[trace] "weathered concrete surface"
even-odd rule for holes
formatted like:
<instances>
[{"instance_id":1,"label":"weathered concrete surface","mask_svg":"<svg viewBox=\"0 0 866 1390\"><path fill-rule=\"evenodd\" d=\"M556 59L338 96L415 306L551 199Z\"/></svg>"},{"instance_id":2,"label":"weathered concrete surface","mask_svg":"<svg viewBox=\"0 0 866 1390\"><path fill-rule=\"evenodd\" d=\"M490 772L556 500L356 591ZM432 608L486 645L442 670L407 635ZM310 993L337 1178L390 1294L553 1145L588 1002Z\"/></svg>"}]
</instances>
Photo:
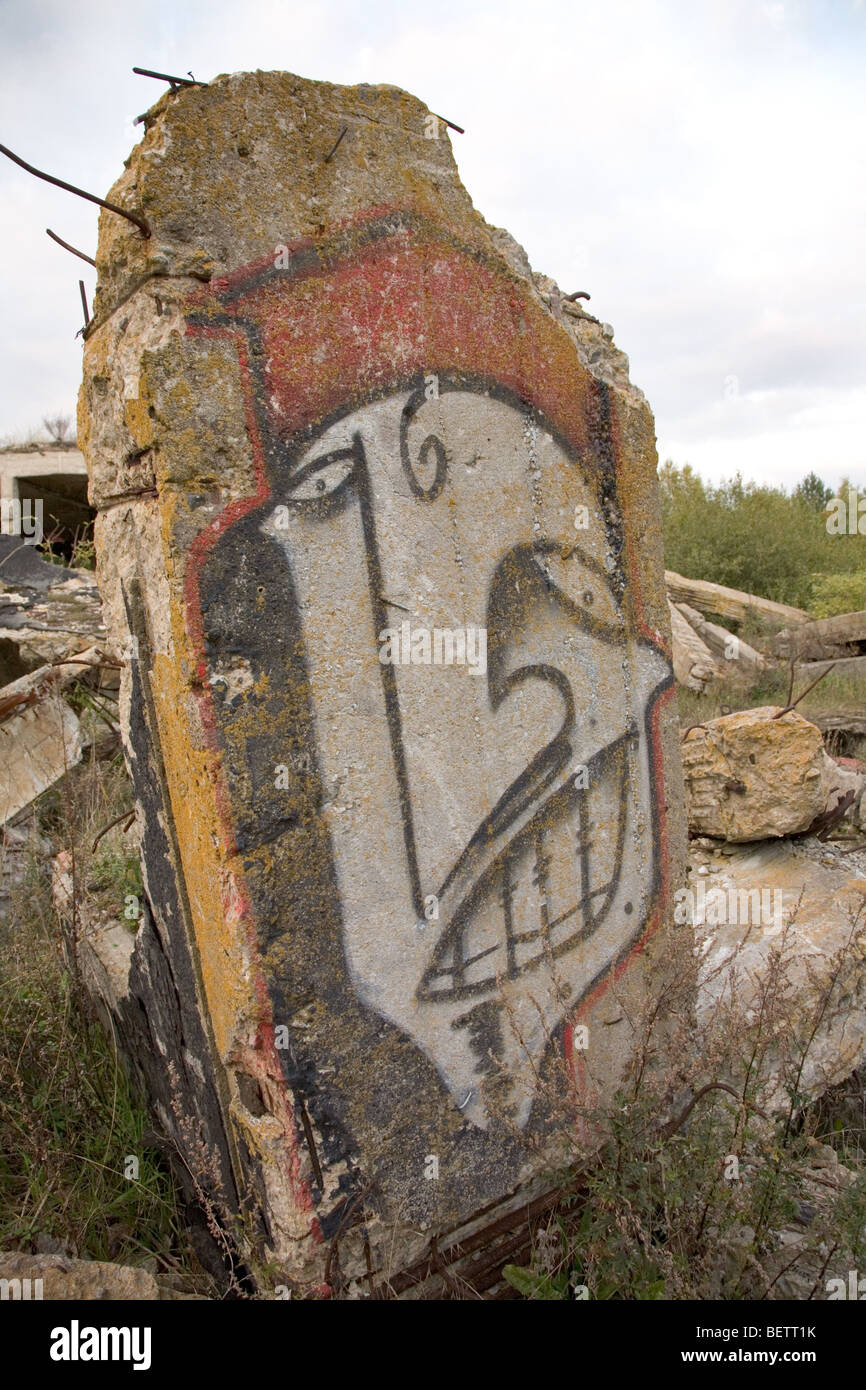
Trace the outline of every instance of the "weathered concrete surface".
<instances>
[{"instance_id":1,"label":"weathered concrete surface","mask_svg":"<svg viewBox=\"0 0 866 1390\"><path fill-rule=\"evenodd\" d=\"M51 1301L157 1300L162 1297L157 1280L145 1270L104 1261L91 1261L51 1254L34 1255L21 1252L0 1252L0 1280L9 1280L9 1298L27 1300L40 1298Z\"/></svg>"},{"instance_id":2,"label":"weathered concrete surface","mask_svg":"<svg viewBox=\"0 0 866 1390\"><path fill-rule=\"evenodd\" d=\"M778 1047L763 1082L762 1105L787 1108L791 1099L785 1085L794 1083L801 1096L815 1097L847 1078L866 1058L866 849L853 854L811 839L801 841L781 840L711 849L706 841L690 851L689 902L701 959L697 1012L700 1026L706 1026L717 1008L735 1005L753 1019L772 974L772 1005L785 1016L777 1026Z\"/></svg>"},{"instance_id":3,"label":"weathered concrete surface","mask_svg":"<svg viewBox=\"0 0 866 1390\"><path fill-rule=\"evenodd\" d=\"M776 654L785 659L793 658L801 662L818 661L840 657L844 658L854 656L866 646L866 611L857 611L801 624L778 634L773 645Z\"/></svg>"},{"instance_id":4,"label":"weathered concrete surface","mask_svg":"<svg viewBox=\"0 0 866 1390\"><path fill-rule=\"evenodd\" d=\"M820 676L825 674L832 668L837 674L863 682L866 687L866 656L859 656L839 658L831 660L798 663L795 668L798 680L805 681L815 680Z\"/></svg>"},{"instance_id":5,"label":"weathered concrete surface","mask_svg":"<svg viewBox=\"0 0 866 1390\"><path fill-rule=\"evenodd\" d=\"M651 414L606 326L573 309L507 234L484 224L458 180L445 129L417 100L394 88L340 88L276 72L230 76L161 100L111 197L150 219L150 239L110 214L101 219L95 320L87 335L78 435L90 468L102 592L118 648L135 639L121 700L143 831L148 902L133 957L126 1019L132 1036L146 1018L151 1051L177 1063L182 1115L155 1067L148 1078L161 1118L184 1148L191 1110L202 1142L215 1151L228 1207L248 1201L257 1224L241 1241L254 1265L267 1253L298 1287L380 1286L486 1207L494 1220L551 1161L569 1090L588 1102L610 1093L628 1056L627 1028L607 1028L614 993L634 1017L676 957L666 902L685 846ZM470 660L429 659L437 630L470 640Z\"/></svg>"},{"instance_id":6,"label":"weathered concrete surface","mask_svg":"<svg viewBox=\"0 0 866 1390\"><path fill-rule=\"evenodd\" d=\"M85 459L78 449L71 446L59 448L55 446L48 445L40 447L0 449L0 497L15 498L26 494L26 479L50 478L56 476L86 479L87 471Z\"/></svg>"},{"instance_id":7,"label":"weathered concrete surface","mask_svg":"<svg viewBox=\"0 0 866 1390\"><path fill-rule=\"evenodd\" d=\"M63 691L77 681L99 682L104 655L98 647L90 647L70 659L51 666L43 666L0 688L0 826L14 817L44 791L58 781L80 761L85 745L85 735L79 718L63 697Z\"/></svg>"}]
</instances>

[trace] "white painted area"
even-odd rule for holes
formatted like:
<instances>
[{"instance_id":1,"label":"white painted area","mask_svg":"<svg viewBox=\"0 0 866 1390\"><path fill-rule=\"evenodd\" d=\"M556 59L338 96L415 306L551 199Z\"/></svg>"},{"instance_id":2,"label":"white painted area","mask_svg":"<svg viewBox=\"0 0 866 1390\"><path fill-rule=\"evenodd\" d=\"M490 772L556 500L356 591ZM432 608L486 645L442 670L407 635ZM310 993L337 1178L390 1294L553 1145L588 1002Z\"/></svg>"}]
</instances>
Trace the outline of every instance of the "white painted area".
<instances>
[{"instance_id":1,"label":"white painted area","mask_svg":"<svg viewBox=\"0 0 866 1390\"><path fill-rule=\"evenodd\" d=\"M405 619L431 627L488 626L491 583L504 557L535 542L556 543L554 556L530 555L500 631L499 676L534 667L493 709L491 686L463 666L393 666L422 894L439 896L439 919L424 921L415 909L393 734L389 726L358 491L350 486L341 509L326 510L351 465L334 459L277 503L263 530L285 549L300 603L320 765L342 904L345 959L360 999L411 1036L436 1064L458 1107L475 1125L486 1129L503 1070L511 1080L506 1103L514 1123L525 1125L532 1105L535 1071L551 1033L583 992L639 932L652 906L651 783L644 729L647 700L667 672L662 655L628 631L605 576L614 564L599 522L576 538L571 521L579 504L598 516L598 500L578 465L522 410L485 394L449 390L420 407L408 430L409 456L418 459L424 439L436 435L448 457L446 484L432 501L414 496L400 455L400 423L407 392L364 407L331 427L297 461L298 469L362 440L375 522L381 590L391 622ZM543 669L552 669L568 683L576 710L568 765L553 768L501 830L493 829L452 877L476 830L563 727L565 696ZM579 848L579 807L567 790L576 766L586 764L632 727L635 741L619 765L595 770L585 792L589 849L585 864ZM535 814L559 793L563 810L525 843L517 841ZM587 888L603 906L593 930L569 946L568 938L588 922L579 900ZM465 921L463 974L449 970L448 929ZM510 846L511 936L500 894L500 858ZM604 633L586 631L551 591L605 623ZM491 1062L477 1033L487 1018L498 1035L496 1062ZM493 889L468 913L465 900L487 874ZM524 608L520 583L538 598ZM426 488L433 479L430 465L420 480ZM430 983L431 965L443 972Z\"/></svg>"}]
</instances>

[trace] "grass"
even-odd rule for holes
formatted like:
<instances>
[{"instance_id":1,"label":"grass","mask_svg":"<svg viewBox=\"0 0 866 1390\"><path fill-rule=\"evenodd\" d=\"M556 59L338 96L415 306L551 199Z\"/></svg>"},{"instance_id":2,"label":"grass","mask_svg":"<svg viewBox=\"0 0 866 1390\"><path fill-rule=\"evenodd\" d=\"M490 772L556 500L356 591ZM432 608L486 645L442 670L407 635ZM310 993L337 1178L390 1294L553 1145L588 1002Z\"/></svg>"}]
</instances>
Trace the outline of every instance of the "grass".
<instances>
[{"instance_id":1,"label":"grass","mask_svg":"<svg viewBox=\"0 0 866 1390\"><path fill-rule=\"evenodd\" d=\"M59 948L59 931L42 872L34 867L25 879L14 920L3 929L0 974L0 1094L0 1247L26 1249L41 1235L84 1257L138 1263L145 1257L166 1258L177 1242L179 1219L172 1183L156 1152L146 1144L147 1114L136 1104L116 1050L90 1015Z\"/></svg>"},{"instance_id":2,"label":"grass","mask_svg":"<svg viewBox=\"0 0 866 1390\"><path fill-rule=\"evenodd\" d=\"M61 545L62 533L54 533L46 537L39 548L40 557L48 563L65 568L70 567L83 570L96 570L96 555L92 526L81 526L76 531L69 547L69 556Z\"/></svg>"},{"instance_id":3,"label":"grass","mask_svg":"<svg viewBox=\"0 0 866 1390\"><path fill-rule=\"evenodd\" d=\"M784 707L788 703L789 673L785 667L767 670L751 685L735 679L713 682L703 694L678 685L677 694L680 721L683 728L741 710L766 706ZM864 716L863 680L831 670L797 706L798 712L808 719L815 720L825 716L851 714ZM866 758L866 738L849 740L851 756ZM794 700L809 682L801 679L794 687Z\"/></svg>"},{"instance_id":4,"label":"grass","mask_svg":"<svg viewBox=\"0 0 866 1390\"><path fill-rule=\"evenodd\" d=\"M801 1091L804 1062L831 1005L845 999L852 969L861 973L866 936L866 908L852 920L849 940L806 999L790 978L797 951L796 935L788 935L770 955L764 976L746 989L733 973L699 1036L696 1032L687 983L673 983L643 1019L632 1019L634 1058L613 1103L603 1110L586 1110L581 1129L596 1137L597 1146L580 1148L567 1110L562 1111L563 1133L574 1157L553 1179L564 1193L559 1211L536 1230L531 1263L504 1271L514 1288L531 1300L725 1300L827 1297L827 1281L866 1266L866 1109L863 1072L816 1101Z\"/></svg>"},{"instance_id":5,"label":"grass","mask_svg":"<svg viewBox=\"0 0 866 1390\"><path fill-rule=\"evenodd\" d=\"M133 1090L112 1038L104 1032L70 963L70 923L55 912L45 862L33 855L13 896L12 910L0 926L0 1249L58 1250L81 1257L147 1266L192 1289L209 1287L189 1247L178 1191L172 1174L153 1143L148 1114ZM91 847L99 829L130 804L132 794L119 756L111 764L90 763L74 770L36 805L39 831L74 855L80 905L122 920L126 896L142 892L137 850L126 842L119 826L104 835L94 854Z\"/></svg>"}]
</instances>

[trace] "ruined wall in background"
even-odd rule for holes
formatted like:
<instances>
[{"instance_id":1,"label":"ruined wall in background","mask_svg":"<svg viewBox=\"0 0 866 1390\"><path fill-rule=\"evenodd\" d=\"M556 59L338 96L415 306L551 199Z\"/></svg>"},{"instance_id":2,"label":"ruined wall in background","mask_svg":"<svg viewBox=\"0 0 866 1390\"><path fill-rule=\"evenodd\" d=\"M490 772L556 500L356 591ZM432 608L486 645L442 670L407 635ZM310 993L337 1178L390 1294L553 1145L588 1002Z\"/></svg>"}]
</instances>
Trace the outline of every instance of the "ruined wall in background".
<instances>
[{"instance_id":1,"label":"ruined wall in background","mask_svg":"<svg viewBox=\"0 0 866 1390\"><path fill-rule=\"evenodd\" d=\"M533 1192L566 1144L573 1107L605 1100L629 1057L632 1022L657 989L673 944L667 898L683 857L684 831L651 415L606 327L563 299L506 234L484 224L459 181L443 122L397 88L345 88L257 72L165 96L110 197L145 214L152 236L102 213L94 319L87 332L78 436L89 463L101 583L116 642L130 653L122 700L128 755L145 824L144 864L149 904L134 953L126 1015L149 1040L148 1083L162 1121L189 1154L193 1140L211 1149L225 1207L247 1206L246 1252L257 1267L270 1258L298 1290L405 1288L437 1242L495 1223Z\"/></svg>"}]
</instances>

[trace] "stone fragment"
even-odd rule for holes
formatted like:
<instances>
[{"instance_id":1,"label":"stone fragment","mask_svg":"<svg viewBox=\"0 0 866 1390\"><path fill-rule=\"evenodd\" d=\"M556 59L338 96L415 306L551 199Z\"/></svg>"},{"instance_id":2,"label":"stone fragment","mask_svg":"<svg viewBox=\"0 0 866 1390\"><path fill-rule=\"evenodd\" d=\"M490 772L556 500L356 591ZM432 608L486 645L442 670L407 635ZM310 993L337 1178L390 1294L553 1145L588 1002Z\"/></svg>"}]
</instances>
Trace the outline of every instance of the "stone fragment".
<instances>
[{"instance_id":1,"label":"stone fragment","mask_svg":"<svg viewBox=\"0 0 866 1390\"><path fill-rule=\"evenodd\" d=\"M31 1254L15 1252L0 1252L0 1285L8 1291L5 1295L12 1300L97 1301L158 1300L162 1296L155 1277L142 1269L108 1262L84 1260L55 1254Z\"/></svg>"},{"instance_id":2,"label":"stone fragment","mask_svg":"<svg viewBox=\"0 0 866 1390\"><path fill-rule=\"evenodd\" d=\"M832 758L825 752L823 764L824 811L833 811L840 799L850 793L854 796L849 815L849 819L857 820L866 784L866 767L857 764L857 760Z\"/></svg>"},{"instance_id":3,"label":"stone fragment","mask_svg":"<svg viewBox=\"0 0 866 1390\"><path fill-rule=\"evenodd\" d=\"M0 722L0 824L4 824L60 779L80 761L83 749L81 729L76 715L57 691L35 704L18 706L16 711Z\"/></svg>"},{"instance_id":4,"label":"stone fragment","mask_svg":"<svg viewBox=\"0 0 866 1390\"><path fill-rule=\"evenodd\" d=\"M780 716L778 707L764 707L730 714L689 730L683 740L683 765L690 830L737 843L804 832L825 808L827 794L825 754L820 730L793 710Z\"/></svg>"},{"instance_id":5,"label":"stone fragment","mask_svg":"<svg viewBox=\"0 0 866 1390\"><path fill-rule=\"evenodd\" d=\"M268 1264L300 1291L406 1292L463 1233L524 1221L549 1172L562 1105L609 1098L628 1059L626 1030L602 1027L613 991L630 1009L653 997L676 952L667 894L685 841L651 414L606 326L569 314L554 283L536 279L514 239L480 219L458 179L444 125L412 96L391 87L341 88L274 72L230 76L162 98L111 197L148 217L150 238L110 213L101 218L95 317L87 332L78 437L89 462L101 588L115 646L131 649L119 702L143 835L146 894L118 1028L147 1067L153 1107L191 1165L190 1125L211 1159L201 1182L261 1282Z\"/></svg>"},{"instance_id":6,"label":"stone fragment","mask_svg":"<svg viewBox=\"0 0 866 1390\"><path fill-rule=\"evenodd\" d=\"M47 581L42 574L38 582L16 583L13 587L0 582L0 643L14 648L27 669L31 670L43 663L67 660L87 645L104 642L105 628L102 617L102 608L95 575L91 572L46 564L36 559L32 562L49 573ZM32 569L28 574L28 581L34 581L36 576ZM0 569L0 581L6 573Z\"/></svg>"},{"instance_id":7,"label":"stone fragment","mask_svg":"<svg viewBox=\"0 0 866 1390\"><path fill-rule=\"evenodd\" d=\"M858 611L797 625L778 634L773 645L775 653L786 660L795 659L800 662L817 661L855 656L866 641L866 612Z\"/></svg>"},{"instance_id":8,"label":"stone fragment","mask_svg":"<svg viewBox=\"0 0 866 1390\"><path fill-rule=\"evenodd\" d=\"M77 932L72 931L73 902L73 865L71 853L65 850L55 856L51 865L51 886L52 900L59 920L68 924L69 929L64 934L64 945L75 940L76 966L85 988L108 1031L113 1031L116 1022L122 1021L122 1012L128 995L136 926L136 918L120 919L120 902L114 914L95 911L92 903L84 894L77 904Z\"/></svg>"},{"instance_id":9,"label":"stone fragment","mask_svg":"<svg viewBox=\"0 0 866 1390\"><path fill-rule=\"evenodd\" d=\"M81 760L84 745L81 725L75 713L63 698L62 691L76 680L97 678L104 657L100 649L94 647L78 652L75 657L51 666L42 666L0 689L0 825L11 819L62 777Z\"/></svg>"},{"instance_id":10,"label":"stone fragment","mask_svg":"<svg viewBox=\"0 0 866 1390\"><path fill-rule=\"evenodd\" d=\"M837 658L832 660L810 661L796 664L795 669L798 682L811 682L826 674L832 669L835 674L853 680L866 689L866 655L858 655L849 657Z\"/></svg>"}]
</instances>

